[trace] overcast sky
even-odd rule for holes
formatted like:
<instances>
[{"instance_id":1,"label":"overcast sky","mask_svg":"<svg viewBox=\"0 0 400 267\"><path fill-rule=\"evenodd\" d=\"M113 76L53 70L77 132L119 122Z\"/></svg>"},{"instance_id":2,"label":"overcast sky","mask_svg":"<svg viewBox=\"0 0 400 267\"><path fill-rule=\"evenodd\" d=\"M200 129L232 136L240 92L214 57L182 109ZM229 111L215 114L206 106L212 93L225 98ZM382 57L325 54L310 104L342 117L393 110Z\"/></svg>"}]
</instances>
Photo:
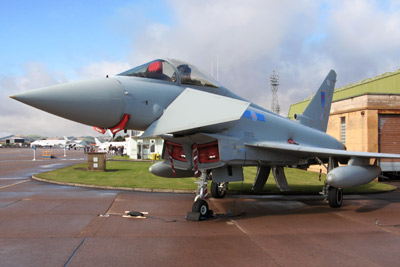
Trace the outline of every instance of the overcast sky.
<instances>
[{"instance_id":1,"label":"overcast sky","mask_svg":"<svg viewBox=\"0 0 400 267\"><path fill-rule=\"evenodd\" d=\"M400 68L400 1L356 0L330 1L301 0L295 1L258 1L214 0L192 1L185 0L157 1L140 0L136 1L74 1L18 1L0 0L0 98L0 132L10 132L14 134L36 134L48 136L68 136L97 135L92 128L51 115L8 98L10 95L58 83L113 75L156 58L170 57L185 60L210 73L213 65L215 71L218 58L219 80L225 87L246 98L269 109L271 105L271 92L269 77L273 70L281 77L278 93L282 116L286 116L290 105L309 97L318 87L331 68L337 71L338 76L337 87L342 86Z\"/></svg>"}]
</instances>

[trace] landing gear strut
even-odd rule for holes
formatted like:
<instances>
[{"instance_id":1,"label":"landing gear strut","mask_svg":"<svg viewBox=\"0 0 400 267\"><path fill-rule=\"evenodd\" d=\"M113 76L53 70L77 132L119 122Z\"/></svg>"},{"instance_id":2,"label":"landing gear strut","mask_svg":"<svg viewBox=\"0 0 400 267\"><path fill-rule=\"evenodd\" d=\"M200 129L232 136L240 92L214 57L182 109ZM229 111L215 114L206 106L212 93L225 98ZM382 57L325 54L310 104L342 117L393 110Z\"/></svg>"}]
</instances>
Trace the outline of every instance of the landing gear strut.
<instances>
[{"instance_id":1,"label":"landing gear strut","mask_svg":"<svg viewBox=\"0 0 400 267\"><path fill-rule=\"evenodd\" d=\"M217 198L222 198L225 196L228 189L228 183L226 182L217 183L213 181L211 184L211 193L212 197Z\"/></svg>"},{"instance_id":2,"label":"landing gear strut","mask_svg":"<svg viewBox=\"0 0 400 267\"><path fill-rule=\"evenodd\" d=\"M209 175L206 169L201 171L201 176L199 177L199 181L194 183L197 183L198 185L196 192L195 202L199 199L203 199L207 198L208 195L207 188L209 176Z\"/></svg>"}]
</instances>

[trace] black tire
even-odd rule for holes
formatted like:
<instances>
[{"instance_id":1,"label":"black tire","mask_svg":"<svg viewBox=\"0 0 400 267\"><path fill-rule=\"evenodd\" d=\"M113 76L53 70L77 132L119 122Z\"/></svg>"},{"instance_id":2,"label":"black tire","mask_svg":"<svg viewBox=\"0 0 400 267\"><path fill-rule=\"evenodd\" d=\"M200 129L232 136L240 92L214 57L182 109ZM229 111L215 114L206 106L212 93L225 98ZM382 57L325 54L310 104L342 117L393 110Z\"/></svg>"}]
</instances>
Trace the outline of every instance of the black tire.
<instances>
[{"instance_id":1,"label":"black tire","mask_svg":"<svg viewBox=\"0 0 400 267\"><path fill-rule=\"evenodd\" d=\"M225 189L220 188L220 183L212 182L211 185L211 193L212 197L217 198L224 198L224 197L226 194L227 188L227 184Z\"/></svg>"},{"instance_id":2,"label":"black tire","mask_svg":"<svg viewBox=\"0 0 400 267\"><path fill-rule=\"evenodd\" d=\"M343 200L343 194L342 189L341 189L334 187L329 187L328 192L328 198L329 204L331 208L339 208L342 206Z\"/></svg>"},{"instance_id":3,"label":"black tire","mask_svg":"<svg viewBox=\"0 0 400 267\"><path fill-rule=\"evenodd\" d=\"M202 217L208 217L209 213L209 209L208 204L205 200L201 199L199 199L195 201L192 207L192 212L199 212Z\"/></svg>"}]
</instances>

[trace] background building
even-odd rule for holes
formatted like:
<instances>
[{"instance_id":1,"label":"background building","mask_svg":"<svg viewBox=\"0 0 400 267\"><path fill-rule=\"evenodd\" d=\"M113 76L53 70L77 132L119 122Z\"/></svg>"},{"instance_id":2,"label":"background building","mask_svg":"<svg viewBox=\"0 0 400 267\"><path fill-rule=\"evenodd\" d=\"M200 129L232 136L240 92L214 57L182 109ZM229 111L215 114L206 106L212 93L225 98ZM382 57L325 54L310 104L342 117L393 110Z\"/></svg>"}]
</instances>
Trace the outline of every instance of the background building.
<instances>
[{"instance_id":1,"label":"background building","mask_svg":"<svg viewBox=\"0 0 400 267\"><path fill-rule=\"evenodd\" d=\"M6 136L2 138L0 138L0 142L4 144L1 144L5 146L18 147L23 147L25 143L25 138L20 136L10 135L12 136Z\"/></svg>"},{"instance_id":2,"label":"background building","mask_svg":"<svg viewBox=\"0 0 400 267\"><path fill-rule=\"evenodd\" d=\"M392 153L400 153L400 70L383 74L372 78L366 79L358 83L349 85L335 90L328 124L327 133L331 135L345 144L348 150L371 152ZM383 171L400 171L400 162L397 160L381 160L380 163ZM301 114L311 99L308 99L290 106L288 117L292 119L295 113Z\"/></svg>"},{"instance_id":3,"label":"background building","mask_svg":"<svg viewBox=\"0 0 400 267\"><path fill-rule=\"evenodd\" d=\"M131 159L140 159L144 160L153 159L160 158L162 153L163 145L163 139L159 137L148 137L144 138L140 135L144 132L132 131L130 133L131 137L127 138L128 144L128 154Z\"/></svg>"}]
</instances>

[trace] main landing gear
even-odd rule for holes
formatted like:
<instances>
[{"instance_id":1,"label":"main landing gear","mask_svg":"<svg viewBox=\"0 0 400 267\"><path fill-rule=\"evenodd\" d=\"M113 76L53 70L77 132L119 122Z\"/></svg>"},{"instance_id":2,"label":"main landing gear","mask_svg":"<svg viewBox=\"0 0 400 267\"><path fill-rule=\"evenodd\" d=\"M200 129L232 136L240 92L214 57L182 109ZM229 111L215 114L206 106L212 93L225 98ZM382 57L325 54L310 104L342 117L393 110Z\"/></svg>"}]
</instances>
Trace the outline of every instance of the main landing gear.
<instances>
[{"instance_id":1,"label":"main landing gear","mask_svg":"<svg viewBox=\"0 0 400 267\"><path fill-rule=\"evenodd\" d=\"M228 182L224 182L218 183L213 181L211 184L211 193L212 197L217 198L224 198L228 189Z\"/></svg>"},{"instance_id":2,"label":"main landing gear","mask_svg":"<svg viewBox=\"0 0 400 267\"><path fill-rule=\"evenodd\" d=\"M323 193L324 199L327 199L331 208L339 208L342 206L343 202L343 192L341 188L333 187L326 183L323 188L322 195ZM338 159L331 157L329 157L328 166L325 166L323 162L317 157L316 159L318 160L321 165L325 167L328 173L339 166L339 164Z\"/></svg>"},{"instance_id":3,"label":"main landing gear","mask_svg":"<svg viewBox=\"0 0 400 267\"><path fill-rule=\"evenodd\" d=\"M342 206L343 202L343 193L342 189L327 185L325 185L323 189L324 198L327 199L329 204L331 208L339 208Z\"/></svg>"}]
</instances>

